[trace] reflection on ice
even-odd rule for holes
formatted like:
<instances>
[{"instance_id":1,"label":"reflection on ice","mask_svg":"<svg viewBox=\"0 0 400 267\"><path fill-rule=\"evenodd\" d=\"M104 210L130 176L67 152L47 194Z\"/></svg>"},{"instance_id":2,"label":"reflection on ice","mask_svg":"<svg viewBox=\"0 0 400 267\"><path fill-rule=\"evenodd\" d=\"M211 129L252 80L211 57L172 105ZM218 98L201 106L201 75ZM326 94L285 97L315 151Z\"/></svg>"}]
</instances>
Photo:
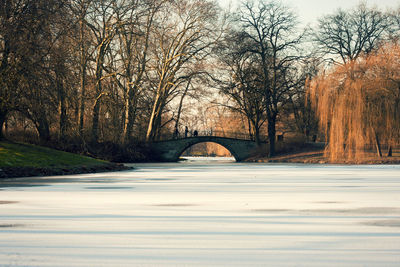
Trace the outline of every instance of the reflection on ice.
<instances>
[{"instance_id":1,"label":"reflection on ice","mask_svg":"<svg viewBox=\"0 0 400 267\"><path fill-rule=\"evenodd\" d=\"M202 159L177 163L155 164L134 164L135 170L114 173L110 173L28 178L0 181L0 246L0 266L253 266L398 266L400 259L400 166L365 166L258 164L250 164Z\"/></svg>"},{"instance_id":2,"label":"reflection on ice","mask_svg":"<svg viewBox=\"0 0 400 267\"><path fill-rule=\"evenodd\" d=\"M195 157L185 156L187 157L182 157L182 163L192 163L190 164L197 163L201 164L208 163L228 163L235 162L235 158L233 157Z\"/></svg>"}]
</instances>

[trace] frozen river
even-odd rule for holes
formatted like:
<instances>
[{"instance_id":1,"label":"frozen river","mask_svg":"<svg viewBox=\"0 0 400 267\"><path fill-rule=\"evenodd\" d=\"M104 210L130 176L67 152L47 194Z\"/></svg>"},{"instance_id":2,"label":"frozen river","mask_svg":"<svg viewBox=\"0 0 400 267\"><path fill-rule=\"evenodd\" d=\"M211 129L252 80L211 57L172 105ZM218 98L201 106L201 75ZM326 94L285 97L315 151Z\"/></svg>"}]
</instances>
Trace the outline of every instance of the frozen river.
<instances>
[{"instance_id":1,"label":"frozen river","mask_svg":"<svg viewBox=\"0 0 400 267\"><path fill-rule=\"evenodd\" d=\"M400 266L400 166L367 166L252 164L225 162L190 161L185 163L163 164L135 164L136 170L123 172L38 178L22 178L0 182L0 266Z\"/></svg>"}]
</instances>

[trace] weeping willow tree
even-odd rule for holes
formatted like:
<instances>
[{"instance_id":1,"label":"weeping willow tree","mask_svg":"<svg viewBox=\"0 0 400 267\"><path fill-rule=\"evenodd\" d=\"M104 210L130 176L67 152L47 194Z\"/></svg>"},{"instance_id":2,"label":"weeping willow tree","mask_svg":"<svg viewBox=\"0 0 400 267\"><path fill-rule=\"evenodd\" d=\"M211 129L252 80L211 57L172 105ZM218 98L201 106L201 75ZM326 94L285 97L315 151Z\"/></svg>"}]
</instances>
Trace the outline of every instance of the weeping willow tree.
<instances>
[{"instance_id":1,"label":"weeping willow tree","mask_svg":"<svg viewBox=\"0 0 400 267\"><path fill-rule=\"evenodd\" d=\"M388 145L387 155L391 156L392 147L400 143L400 45L387 45L376 52L336 67L329 71L321 74L309 83L309 95L318 115L322 129L324 129L328 144L326 150L326 154L331 161L350 160L356 160L368 156L368 147L375 145L378 156L382 156L381 146L382 142Z\"/></svg>"}]
</instances>

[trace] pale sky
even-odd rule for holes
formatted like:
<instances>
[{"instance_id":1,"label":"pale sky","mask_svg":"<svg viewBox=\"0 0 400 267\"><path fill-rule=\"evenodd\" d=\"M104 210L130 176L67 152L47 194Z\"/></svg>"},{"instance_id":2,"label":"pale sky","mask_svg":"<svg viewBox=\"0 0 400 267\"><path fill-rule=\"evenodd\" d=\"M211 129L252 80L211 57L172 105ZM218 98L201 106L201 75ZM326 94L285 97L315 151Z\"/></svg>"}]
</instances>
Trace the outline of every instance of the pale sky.
<instances>
[{"instance_id":1,"label":"pale sky","mask_svg":"<svg viewBox=\"0 0 400 267\"><path fill-rule=\"evenodd\" d=\"M300 21L305 24L310 23L315 23L319 17L324 15L333 13L335 11L340 8L346 9L351 8L356 6L361 2L358 0L282 0L285 4L293 9L298 14ZM400 0L367 0L367 5L371 7L375 6L383 10L390 8L396 8L396 9L400 7ZM219 0L222 7L227 7L231 1L233 6L241 1L240 0Z\"/></svg>"}]
</instances>

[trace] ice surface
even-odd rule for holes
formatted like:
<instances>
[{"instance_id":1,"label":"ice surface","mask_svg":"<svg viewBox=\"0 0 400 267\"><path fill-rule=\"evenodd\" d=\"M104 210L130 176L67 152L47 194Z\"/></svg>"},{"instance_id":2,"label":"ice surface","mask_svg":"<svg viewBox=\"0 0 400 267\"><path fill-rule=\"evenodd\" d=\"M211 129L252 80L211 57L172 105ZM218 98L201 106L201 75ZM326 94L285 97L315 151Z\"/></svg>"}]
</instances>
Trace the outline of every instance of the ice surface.
<instances>
[{"instance_id":1,"label":"ice surface","mask_svg":"<svg viewBox=\"0 0 400 267\"><path fill-rule=\"evenodd\" d=\"M195 162L191 160L183 163L159 164L135 164L136 170L114 173L92 174L35 178L22 178L0 182L0 266L351 266L400 266L400 166L381 165L366 166L260 164L234 163L226 159L222 163L203 159Z\"/></svg>"}]
</instances>

